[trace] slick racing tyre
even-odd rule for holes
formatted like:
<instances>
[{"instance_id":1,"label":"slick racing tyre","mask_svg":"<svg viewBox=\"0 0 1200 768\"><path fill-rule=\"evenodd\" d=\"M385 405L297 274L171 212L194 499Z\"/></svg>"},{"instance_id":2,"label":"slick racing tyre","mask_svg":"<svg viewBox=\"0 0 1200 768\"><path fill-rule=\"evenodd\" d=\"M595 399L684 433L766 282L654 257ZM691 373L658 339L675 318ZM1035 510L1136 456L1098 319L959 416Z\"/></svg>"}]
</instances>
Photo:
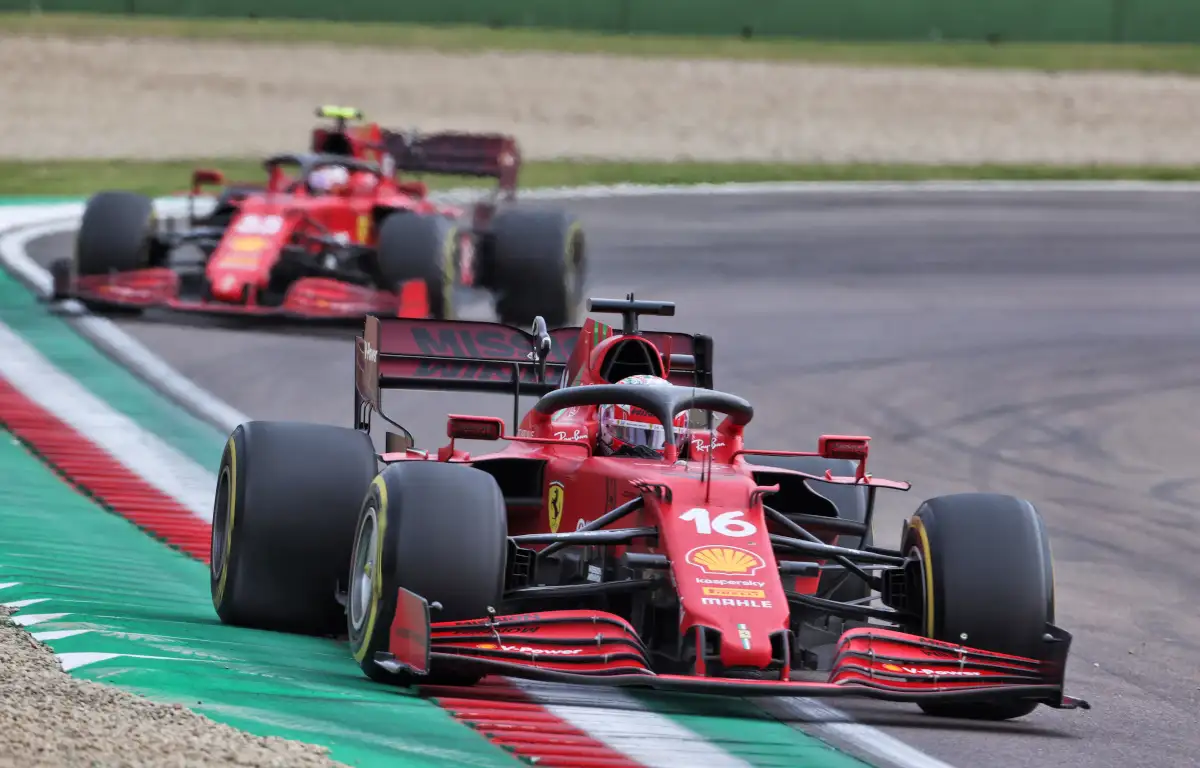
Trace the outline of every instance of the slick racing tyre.
<instances>
[{"instance_id":1,"label":"slick racing tyre","mask_svg":"<svg viewBox=\"0 0 1200 768\"><path fill-rule=\"evenodd\" d=\"M76 266L80 275L103 275L112 272L126 272L150 266L156 218L151 200L145 196L123 191L107 191L95 194L87 202L76 238Z\"/></svg>"},{"instance_id":2,"label":"slick racing tyre","mask_svg":"<svg viewBox=\"0 0 1200 768\"><path fill-rule=\"evenodd\" d=\"M454 223L443 217L401 211L389 214L380 227L377 249L377 267L383 290L397 290L407 280L422 279L426 286L431 316L438 319L453 319L455 315L453 299L456 285L459 231Z\"/></svg>"},{"instance_id":3,"label":"slick racing tyre","mask_svg":"<svg viewBox=\"0 0 1200 768\"><path fill-rule=\"evenodd\" d=\"M989 651L1037 659L1041 657L1046 624L1054 621L1055 602L1052 561L1048 535L1040 515L1029 502L1010 496L986 493L970 493L935 497L924 502L907 525L901 551L913 560L920 584L915 592L923 597L919 635ZM1018 701L1005 703L921 704L922 709L931 715L988 720L1005 720L1024 716L1036 709L1037 702Z\"/></svg>"},{"instance_id":4,"label":"slick racing tyre","mask_svg":"<svg viewBox=\"0 0 1200 768\"><path fill-rule=\"evenodd\" d=\"M527 329L537 316L542 316L551 329L577 323L580 316L586 269L585 239L580 221L562 211L510 209L499 211L494 221L491 266L497 314L501 322Z\"/></svg>"},{"instance_id":5,"label":"slick racing tyre","mask_svg":"<svg viewBox=\"0 0 1200 768\"><path fill-rule=\"evenodd\" d=\"M430 610L430 621L453 621L486 617L490 608L500 609L506 563L507 521L504 500L493 476L472 467L429 462L401 462L387 466L373 482L359 515L351 562L346 617L352 654L364 673L375 681L406 686L417 682L405 675L392 674L374 663L375 653L388 650L390 627L395 614L398 589L403 588L443 607ZM450 675L434 670L419 682L466 685L478 681L480 674Z\"/></svg>"},{"instance_id":6,"label":"slick racing tyre","mask_svg":"<svg viewBox=\"0 0 1200 768\"><path fill-rule=\"evenodd\" d=\"M125 272L148 267L162 255L155 239L156 215L151 201L144 196L122 191L109 191L95 194L88 202L77 233L74 268L79 276L105 275L115 272ZM112 306L97 302L94 307L102 307L106 312L137 317L142 313L141 308ZM67 262L67 275L70 276L70 262Z\"/></svg>"},{"instance_id":7,"label":"slick racing tyre","mask_svg":"<svg viewBox=\"0 0 1200 768\"><path fill-rule=\"evenodd\" d=\"M219 468L212 527L211 588L214 606L223 623L274 631L321 635L339 635L345 627L344 610L335 597L350 555L358 511L378 467L370 436L352 429L304 423L252 421L238 426L229 437Z\"/></svg>"}]
</instances>

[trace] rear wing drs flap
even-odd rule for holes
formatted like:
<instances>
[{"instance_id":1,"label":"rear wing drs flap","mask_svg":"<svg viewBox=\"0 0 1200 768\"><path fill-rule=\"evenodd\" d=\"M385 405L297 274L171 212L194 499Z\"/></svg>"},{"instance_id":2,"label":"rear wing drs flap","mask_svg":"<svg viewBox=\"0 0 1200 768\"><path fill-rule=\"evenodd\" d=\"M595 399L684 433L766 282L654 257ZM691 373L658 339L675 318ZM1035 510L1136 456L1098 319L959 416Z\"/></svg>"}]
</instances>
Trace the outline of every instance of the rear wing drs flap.
<instances>
[{"instance_id":1,"label":"rear wing drs flap","mask_svg":"<svg viewBox=\"0 0 1200 768\"><path fill-rule=\"evenodd\" d=\"M515 193L522 158L516 140L508 135L447 132L412 136L399 132L384 130L382 137L385 151L393 157L397 170L407 173L455 175L497 179L500 189L510 197Z\"/></svg>"},{"instance_id":2,"label":"rear wing drs flap","mask_svg":"<svg viewBox=\"0 0 1200 768\"><path fill-rule=\"evenodd\" d=\"M517 401L521 395L541 396L564 386L568 367L580 336L580 326L558 328L548 332L550 347L543 371L538 356L539 338L531 333L498 323L367 316L363 335L357 338L355 355L356 425L358 429L369 428L371 411L381 412L382 390L425 390L512 394ZM706 387L711 379L711 349L703 349L692 334L646 331L639 333L669 358L669 380L678 385Z\"/></svg>"}]
</instances>

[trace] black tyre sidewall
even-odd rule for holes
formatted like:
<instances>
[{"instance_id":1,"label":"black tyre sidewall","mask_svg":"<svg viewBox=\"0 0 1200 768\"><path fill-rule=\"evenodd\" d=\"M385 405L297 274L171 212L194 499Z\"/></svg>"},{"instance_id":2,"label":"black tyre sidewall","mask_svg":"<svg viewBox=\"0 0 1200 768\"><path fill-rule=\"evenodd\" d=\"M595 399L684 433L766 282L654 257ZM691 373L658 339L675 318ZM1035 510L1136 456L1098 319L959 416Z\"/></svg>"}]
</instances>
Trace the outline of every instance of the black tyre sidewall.
<instances>
[{"instance_id":1,"label":"black tyre sidewall","mask_svg":"<svg viewBox=\"0 0 1200 768\"><path fill-rule=\"evenodd\" d=\"M377 246L377 261L380 279L385 290L397 290L403 282L416 279L424 281L427 289L431 316L438 319L453 319L455 315L453 296L457 282L459 241L459 227L445 217L400 211L388 215L381 224Z\"/></svg>"},{"instance_id":2,"label":"black tyre sidewall","mask_svg":"<svg viewBox=\"0 0 1200 768\"><path fill-rule=\"evenodd\" d=\"M408 684L404 676L393 676L374 663L374 653L387 650L398 589L404 588L442 606L442 610L431 610L431 621L451 621L485 617L489 607L500 610L506 563L507 520L503 498L493 476L472 467L428 462L399 463L388 466L373 482L356 526L355 548L366 512L374 506L382 532L375 562L381 563L382 577L373 583L381 588L374 592L361 629L355 629L348 610L346 622L353 657L370 679L395 684Z\"/></svg>"},{"instance_id":3,"label":"black tyre sidewall","mask_svg":"<svg viewBox=\"0 0 1200 768\"><path fill-rule=\"evenodd\" d=\"M926 606L919 634L937 639L1006 654L1040 659L1046 624L1054 621L1054 576L1049 537L1040 515L1030 502L1006 495L978 493L937 497L924 502L910 522L904 537L903 552L919 552L927 586L932 581L933 612ZM948 705L921 705L930 714L978 719L1000 720L1023 716L1037 707L1030 701L998 704Z\"/></svg>"},{"instance_id":4,"label":"black tyre sidewall","mask_svg":"<svg viewBox=\"0 0 1200 768\"><path fill-rule=\"evenodd\" d=\"M550 328L572 325L578 319L587 267L585 240L581 223L573 216L563 211L508 209L497 213L492 230L492 270L496 295L496 310L502 322L519 327L529 327L536 316L542 316Z\"/></svg>"},{"instance_id":5,"label":"black tyre sidewall","mask_svg":"<svg viewBox=\"0 0 1200 768\"><path fill-rule=\"evenodd\" d=\"M368 435L341 427L285 422L249 422L236 428L227 442L218 473L218 492L214 504L214 541L221 526L221 503L232 501L230 521L224 525L224 566L219 569L215 550L210 575L214 607L223 622L247 627L305 634L338 634L345 629L343 610L335 598L339 582L345 575L359 507L377 467L374 449Z\"/></svg>"},{"instance_id":6,"label":"black tyre sidewall","mask_svg":"<svg viewBox=\"0 0 1200 768\"><path fill-rule=\"evenodd\" d=\"M75 266L80 275L103 275L114 271L119 272L131 271L148 266L156 218L152 201L145 196L123 191L108 191L98 193L89 199L77 233Z\"/></svg>"}]
</instances>

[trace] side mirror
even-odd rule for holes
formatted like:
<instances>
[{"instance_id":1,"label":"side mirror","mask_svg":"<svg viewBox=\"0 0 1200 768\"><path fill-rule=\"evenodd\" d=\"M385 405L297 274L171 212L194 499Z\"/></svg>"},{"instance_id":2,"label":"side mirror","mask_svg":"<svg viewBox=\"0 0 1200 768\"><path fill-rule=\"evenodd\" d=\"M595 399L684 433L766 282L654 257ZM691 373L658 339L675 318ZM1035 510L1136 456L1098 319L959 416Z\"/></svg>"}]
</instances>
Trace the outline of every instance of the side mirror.
<instances>
[{"instance_id":1,"label":"side mirror","mask_svg":"<svg viewBox=\"0 0 1200 768\"><path fill-rule=\"evenodd\" d=\"M463 439L493 441L499 440L504 432L504 420L495 417L465 416L452 415L448 417L447 436L453 439Z\"/></svg>"},{"instance_id":2,"label":"side mirror","mask_svg":"<svg viewBox=\"0 0 1200 768\"><path fill-rule=\"evenodd\" d=\"M824 435L819 438L818 452L823 458L864 461L868 458L870 437L864 436Z\"/></svg>"},{"instance_id":3,"label":"side mirror","mask_svg":"<svg viewBox=\"0 0 1200 768\"><path fill-rule=\"evenodd\" d=\"M401 453L406 451L415 445L415 441L412 435L405 429L401 428L403 433L396 433L389 431L385 433L385 453Z\"/></svg>"},{"instance_id":4,"label":"side mirror","mask_svg":"<svg viewBox=\"0 0 1200 768\"><path fill-rule=\"evenodd\" d=\"M197 195L203 186L219 185L223 184L225 180L223 175L220 171L212 169L196 169L192 175L192 193Z\"/></svg>"}]
</instances>

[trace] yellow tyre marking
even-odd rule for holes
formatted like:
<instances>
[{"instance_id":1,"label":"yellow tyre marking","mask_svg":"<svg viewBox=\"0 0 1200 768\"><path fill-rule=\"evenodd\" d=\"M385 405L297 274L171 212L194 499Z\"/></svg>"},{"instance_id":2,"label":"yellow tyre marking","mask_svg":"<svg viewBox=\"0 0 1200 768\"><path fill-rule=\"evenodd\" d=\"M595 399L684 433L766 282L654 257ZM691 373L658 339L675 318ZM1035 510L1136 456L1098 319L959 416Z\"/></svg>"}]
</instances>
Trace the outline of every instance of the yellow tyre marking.
<instances>
[{"instance_id":1,"label":"yellow tyre marking","mask_svg":"<svg viewBox=\"0 0 1200 768\"><path fill-rule=\"evenodd\" d=\"M236 489L237 476L236 471L237 462L235 441L232 434L227 442L227 449L230 455L229 468L229 494L227 502L228 514L226 522L224 542L224 554L214 602L218 605L223 602L231 559L231 548L233 537L233 529L235 517Z\"/></svg>"},{"instance_id":2,"label":"yellow tyre marking","mask_svg":"<svg viewBox=\"0 0 1200 768\"><path fill-rule=\"evenodd\" d=\"M382 567L382 558L384 546L384 534L386 530L386 517L387 497L386 486L382 476L377 476L372 484L377 491L379 499L376 509L377 546L375 556L377 578L372 578L372 591L369 609L360 644L355 650L353 656L356 662L362 664L370 647L382 594L384 575Z\"/></svg>"},{"instance_id":3,"label":"yellow tyre marking","mask_svg":"<svg viewBox=\"0 0 1200 768\"><path fill-rule=\"evenodd\" d=\"M920 518L913 516L910 523L920 540L921 553L925 575L925 586L926 596L925 600L926 622L925 632L927 637L934 638L934 592L931 551L928 534Z\"/></svg>"}]
</instances>

